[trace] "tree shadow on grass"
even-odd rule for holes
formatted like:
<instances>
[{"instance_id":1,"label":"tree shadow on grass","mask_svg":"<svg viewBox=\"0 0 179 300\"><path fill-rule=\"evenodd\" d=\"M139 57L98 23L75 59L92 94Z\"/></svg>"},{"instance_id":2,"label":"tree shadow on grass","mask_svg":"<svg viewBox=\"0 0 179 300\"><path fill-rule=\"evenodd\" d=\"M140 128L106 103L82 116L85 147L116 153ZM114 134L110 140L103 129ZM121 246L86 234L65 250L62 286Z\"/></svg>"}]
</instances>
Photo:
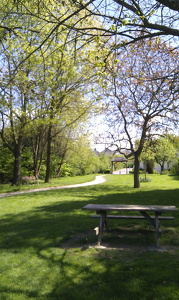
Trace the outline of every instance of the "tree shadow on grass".
<instances>
[{"instance_id":1,"label":"tree shadow on grass","mask_svg":"<svg viewBox=\"0 0 179 300\"><path fill-rule=\"evenodd\" d=\"M84 261L83 256L85 256L84 251L81 255L80 261L71 262L68 258L68 252L66 249L63 256L59 263L65 280L63 286L57 284L50 295L53 299L54 295L59 299L120 299L128 300L131 299L135 300L142 299L160 299L157 297L161 297L164 299L177 299L178 292L177 281L177 272L174 271L178 260L171 253L146 253L126 251L126 253L119 251L104 250L92 254L92 260ZM73 277L67 272L71 267L74 271ZM168 262L168 267L166 264L166 259Z\"/></svg>"},{"instance_id":2,"label":"tree shadow on grass","mask_svg":"<svg viewBox=\"0 0 179 300\"><path fill-rule=\"evenodd\" d=\"M80 300L105 299L126 300L131 299L135 300L167 299L178 300L178 271L177 267L178 261L177 251L171 250L166 252L152 251L148 248L141 248L142 243L147 241L147 245L153 245L152 236L150 232L146 238L148 230L143 220L139 225L138 221L132 223L128 221L113 223L111 233L104 236L104 243L107 243L107 248L101 249L90 247L89 240L95 243L96 238L91 231L99 222L89 217L93 212L85 211L81 208L89 203L118 204L134 204L177 205L179 189L172 190L139 191L124 193L120 189L118 193L112 193L109 188L90 187L88 191L82 188L64 192L63 195L71 195L71 201L60 201L60 193L58 202L41 205L37 201L37 206L26 212L6 215L1 221L0 227L1 233L0 248L10 255L21 252L26 257L28 249L33 248L33 257L29 266L27 261L27 282L36 279L37 285L31 289L22 288L23 272L18 268L19 275L15 288L3 283L1 292L4 299L8 299L7 290L11 293L13 299L23 299L18 295L23 295L24 299L41 299ZM170 221L165 225L178 229L178 213L171 213L176 216L174 221ZM50 198L57 194L54 190L43 194L45 198ZM81 234L81 239L73 240ZM116 233L120 242L116 242ZM121 243L126 246L121 250ZM28 254L28 259L30 259L31 254ZM100 196L99 190L103 191ZM79 200L74 200L77 196ZM49 283L49 289L46 288ZM87 240L85 236L87 232Z\"/></svg>"},{"instance_id":3,"label":"tree shadow on grass","mask_svg":"<svg viewBox=\"0 0 179 300\"><path fill-rule=\"evenodd\" d=\"M148 300L161 298L167 300L167 299L178 300L178 274L177 265L179 261L177 256L170 253L146 252L111 250L99 250L95 251L83 250L77 252L66 249L61 253L48 252L43 250L38 251L38 258L43 262L47 261L49 266L43 274L43 282L49 283L55 276L49 292L42 291L41 286L32 290L24 289L19 285L10 290L13 299L38 299L52 300L56 299L65 300L84 300L101 299L106 300L110 299L119 300L127 300L131 299L135 300L144 299ZM5 286L2 290L2 298L6 293ZM31 270L29 270L29 275L28 279L32 281L31 274ZM25 298L18 298L19 295ZM5 297L1 299L10 299Z\"/></svg>"},{"instance_id":4,"label":"tree shadow on grass","mask_svg":"<svg viewBox=\"0 0 179 300\"><path fill-rule=\"evenodd\" d=\"M62 241L63 243L77 234L88 232L98 225L98 220L90 218L90 215L94 213L93 211L85 211L81 209L89 203L98 204L132 204L155 205L176 205L177 207L179 189L173 190L136 191L133 193L109 193L108 189L105 194L99 195L95 196L95 194L97 187L95 187L95 191L93 196L93 188L90 186L90 194L84 196L83 188L73 191L76 193L79 200L73 200L73 194L68 191L67 195L71 194L72 201L60 201L60 193L59 196L59 201L52 204L42 205L38 201L38 205L31 210L17 214L11 214L7 215L1 220L0 229L3 235L1 236L0 248L23 248L31 246L38 247L59 246ZM133 227L140 225L139 229L143 228L148 231L149 223L145 221L123 221L111 221L110 225L115 227L124 225L124 229L131 224L135 226ZM171 221L163 221L162 225L174 228L178 226L178 221L179 219L178 212L173 212L165 214L175 216L175 219ZM44 197L50 198L54 196L56 191L52 191L44 193Z\"/></svg>"}]
</instances>

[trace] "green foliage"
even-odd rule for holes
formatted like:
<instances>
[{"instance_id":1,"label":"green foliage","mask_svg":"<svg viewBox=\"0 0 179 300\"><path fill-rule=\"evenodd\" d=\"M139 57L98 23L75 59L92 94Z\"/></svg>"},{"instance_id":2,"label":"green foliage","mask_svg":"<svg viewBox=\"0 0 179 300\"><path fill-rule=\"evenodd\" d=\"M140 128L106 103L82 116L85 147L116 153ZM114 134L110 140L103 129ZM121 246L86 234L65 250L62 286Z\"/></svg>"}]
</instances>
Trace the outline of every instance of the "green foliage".
<instances>
[{"instance_id":1,"label":"green foliage","mask_svg":"<svg viewBox=\"0 0 179 300\"><path fill-rule=\"evenodd\" d=\"M103 173L106 174L110 174L111 170L110 172L110 169L107 169L103 170Z\"/></svg>"},{"instance_id":2,"label":"green foliage","mask_svg":"<svg viewBox=\"0 0 179 300\"><path fill-rule=\"evenodd\" d=\"M22 162L21 169L21 174L22 178L24 176L32 176L34 175L33 170L34 172L33 167L33 159L31 149L30 147L25 147L23 151L22 157L21 158Z\"/></svg>"},{"instance_id":3,"label":"green foliage","mask_svg":"<svg viewBox=\"0 0 179 300\"><path fill-rule=\"evenodd\" d=\"M152 174L154 173L155 161L151 159L147 161L146 164L146 169L147 173Z\"/></svg>"},{"instance_id":4,"label":"green foliage","mask_svg":"<svg viewBox=\"0 0 179 300\"><path fill-rule=\"evenodd\" d=\"M85 122L86 116L92 107L93 99L88 98L88 94L95 82L95 70L91 66L94 61L93 53L98 53L100 64L102 60L96 48L100 43L100 39L93 42L93 48L84 41L80 39L80 45L78 45L75 37L70 29L56 24L61 16L66 16L68 12L72 17L68 25L76 23L76 17L72 15L74 7L71 2L66 1L62 6L57 0L49 1L34 1L30 3L22 1L18 3L15 1L8 1L4 0L0 5L2 16L4 13L3 24L8 33L2 44L0 44L1 52L1 86L4 88L0 104L3 124L2 129L3 140L9 145L9 150L14 154L14 164L16 163L14 178L19 177L20 171L22 176L34 171L37 176L39 171L42 160L45 156L46 146L47 140L50 149L52 141L59 134L68 127L72 129L81 121ZM26 155L24 148L27 138L31 139L33 155L29 156L27 160L24 159ZM50 170L51 159L50 155L51 151L48 149L46 157L46 162ZM89 17L82 25L93 24L93 18ZM46 35L50 36L53 32L51 41L46 40ZM42 135L41 128L43 127L46 134ZM18 164L22 158L22 167ZM91 60L88 58L91 53ZM13 183L18 184L19 180ZM20 27L20 35L18 33ZM78 48L78 56L76 52Z\"/></svg>"},{"instance_id":5,"label":"green foliage","mask_svg":"<svg viewBox=\"0 0 179 300\"><path fill-rule=\"evenodd\" d=\"M79 136L77 140L71 140L70 145L70 146L65 157L65 160L61 171L60 176L71 176L84 175L98 173L104 173L106 169L110 168L110 161L106 154L102 154L100 157L96 156L96 155L92 149L91 149L89 141L87 136L83 135L85 136Z\"/></svg>"},{"instance_id":6,"label":"green foliage","mask_svg":"<svg viewBox=\"0 0 179 300\"><path fill-rule=\"evenodd\" d=\"M1 143L0 146L0 183L7 183L11 182L12 178L13 170L13 156L10 150Z\"/></svg>"},{"instance_id":7,"label":"green foliage","mask_svg":"<svg viewBox=\"0 0 179 300\"><path fill-rule=\"evenodd\" d=\"M71 176L75 176L76 175L74 171L73 173L73 170L69 164L65 163L62 165L62 169L60 175L62 177Z\"/></svg>"},{"instance_id":8,"label":"green foliage","mask_svg":"<svg viewBox=\"0 0 179 300\"><path fill-rule=\"evenodd\" d=\"M158 163L163 167L165 162L169 162L168 163L175 160L176 158L176 148L174 146L172 142L171 142L166 138L161 138L157 140L154 149L155 147L155 158Z\"/></svg>"},{"instance_id":9,"label":"green foliage","mask_svg":"<svg viewBox=\"0 0 179 300\"><path fill-rule=\"evenodd\" d=\"M170 171L171 174L175 175L179 175L179 157L177 160L173 165Z\"/></svg>"},{"instance_id":10,"label":"green foliage","mask_svg":"<svg viewBox=\"0 0 179 300\"><path fill-rule=\"evenodd\" d=\"M111 164L110 159L106 154L107 153L102 153L99 158L98 167L99 174L100 173L110 173Z\"/></svg>"}]
</instances>

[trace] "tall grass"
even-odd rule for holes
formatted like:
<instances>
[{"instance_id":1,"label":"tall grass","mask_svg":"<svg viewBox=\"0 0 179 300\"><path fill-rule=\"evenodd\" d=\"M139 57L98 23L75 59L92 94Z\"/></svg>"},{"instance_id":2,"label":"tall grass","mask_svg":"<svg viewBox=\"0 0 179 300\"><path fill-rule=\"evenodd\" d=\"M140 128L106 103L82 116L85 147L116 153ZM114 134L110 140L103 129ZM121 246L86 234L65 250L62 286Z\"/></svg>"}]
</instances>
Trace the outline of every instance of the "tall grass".
<instances>
[{"instance_id":1,"label":"tall grass","mask_svg":"<svg viewBox=\"0 0 179 300\"><path fill-rule=\"evenodd\" d=\"M162 222L161 250L156 250L155 245L155 234L147 221L110 221L111 232L104 234L103 242L105 247L100 249L95 247L97 239L92 229L97 226L98 221L90 218L91 211L82 211L82 207L89 203L140 204L173 205L179 206L178 200L179 190L179 177L175 177L163 175L151 175L152 182L143 182L140 189L133 189L133 175L106 175L107 181L103 184L92 186L67 189L45 191L28 194L18 195L0 199L0 213L1 217L0 226L0 252L1 256L0 265L0 300L22 300L26 299L51 300L55 299L66 300L93 300L97 299L104 300L156 300L160 299L171 300L179 300L178 280L179 276L179 230L178 225L179 217L177 212L173 213L175 220ZM86 178L81 178L81 183Z\"/></svg>"}]
</instances>

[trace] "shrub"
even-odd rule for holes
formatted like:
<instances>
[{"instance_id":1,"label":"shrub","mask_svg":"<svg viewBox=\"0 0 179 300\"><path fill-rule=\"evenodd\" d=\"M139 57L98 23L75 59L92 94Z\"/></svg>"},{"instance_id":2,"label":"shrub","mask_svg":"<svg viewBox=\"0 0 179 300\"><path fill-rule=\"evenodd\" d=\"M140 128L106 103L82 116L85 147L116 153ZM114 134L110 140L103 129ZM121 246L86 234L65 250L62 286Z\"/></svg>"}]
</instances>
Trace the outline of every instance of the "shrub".
<instances>
[{"instance_id":1,"label":"shrub","mask_svg":"<svg viewBox=\"0 0 179 300\"><path fill-rule=\"evenodd\" d=\"M153 180L151 178L141 177L140 180L140 182L151 182Z\"/></svg>"},{"instance_id":2,"label":"shrub","mask_svg":"<svg viewBox=\"0 0 179 300\"><path fill-rule=\"evenodd\" d=\"M170 171L169 170L165 170L163 171L162 171L161 175L166 175L170 174Z\"/></svg>"},{"instance_id":3,"label":"shrub","mask_svg":"<svg viewBox=\"0 0 179 300\"><path fill-rule=\"evenodd\" d=\"M110 169L106 169L105 171L104 169L104 174L110 174Z\"/></svg>"},{"instance_id":4,"label":"shrub","mask_svg":"<svg viewBox=\"0 0 179 300\"><path fill-rule=\"evenodd\" d=\"M170 171L170 174L175 175L179 175L179 158L178 160L173 166Z\"/></svg>"}]
</instances>

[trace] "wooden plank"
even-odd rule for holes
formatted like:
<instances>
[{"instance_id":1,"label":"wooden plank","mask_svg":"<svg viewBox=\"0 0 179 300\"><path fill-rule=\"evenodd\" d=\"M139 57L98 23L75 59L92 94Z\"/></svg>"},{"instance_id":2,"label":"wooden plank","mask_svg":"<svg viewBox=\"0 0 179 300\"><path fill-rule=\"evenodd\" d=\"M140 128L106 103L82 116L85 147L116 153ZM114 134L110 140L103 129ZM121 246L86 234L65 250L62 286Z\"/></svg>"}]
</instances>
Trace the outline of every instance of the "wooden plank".
<instances>
[{"instance_id":1,"label":"wooden plank","mask_svg":"<svg viewBox=\"0 0 179 300\"><path fill-rule=\"evenodd\" d=\"M128 215L107 215L107 218L114 219L145 219L145 217L143 216L134 216L130 215L132 216ZM174 218L175 217L163 216L159 216L158 219L161 220L173 220ZM100 218L100 215L91 215L92 218ZM155 219L155 216L151 216L152 219Z\"/></svg>"},{"instance_id":2,"label":"wooden plank","mask_svg":"<svg viewBox=\"0 0 179 300\"><path fill-rule=\"evenodd\" d=\"M116 210L116 211L120 210L133 211L151 211L155 212L155 211L159 212L168 211L177 211L179 210L175 207L177 206L168 206L150 205L121 205L103 204L89 204L84 207L83 206L83 210L87 210L106 211L111 211Z\"/></svg>"},{"instance_id":3,"label":"wooden plank","mask_svg":"<svg viewBox=\"0 0 179 300\"><path fill-rule=\"evenodd\" d=\"M156 223L154 219L152 218L151 217L146 211L140 211L140 212L145 218L145 219L149 221L152 226L154 226L154 229L156 224Z\"/></svg>"}]
</instances>

